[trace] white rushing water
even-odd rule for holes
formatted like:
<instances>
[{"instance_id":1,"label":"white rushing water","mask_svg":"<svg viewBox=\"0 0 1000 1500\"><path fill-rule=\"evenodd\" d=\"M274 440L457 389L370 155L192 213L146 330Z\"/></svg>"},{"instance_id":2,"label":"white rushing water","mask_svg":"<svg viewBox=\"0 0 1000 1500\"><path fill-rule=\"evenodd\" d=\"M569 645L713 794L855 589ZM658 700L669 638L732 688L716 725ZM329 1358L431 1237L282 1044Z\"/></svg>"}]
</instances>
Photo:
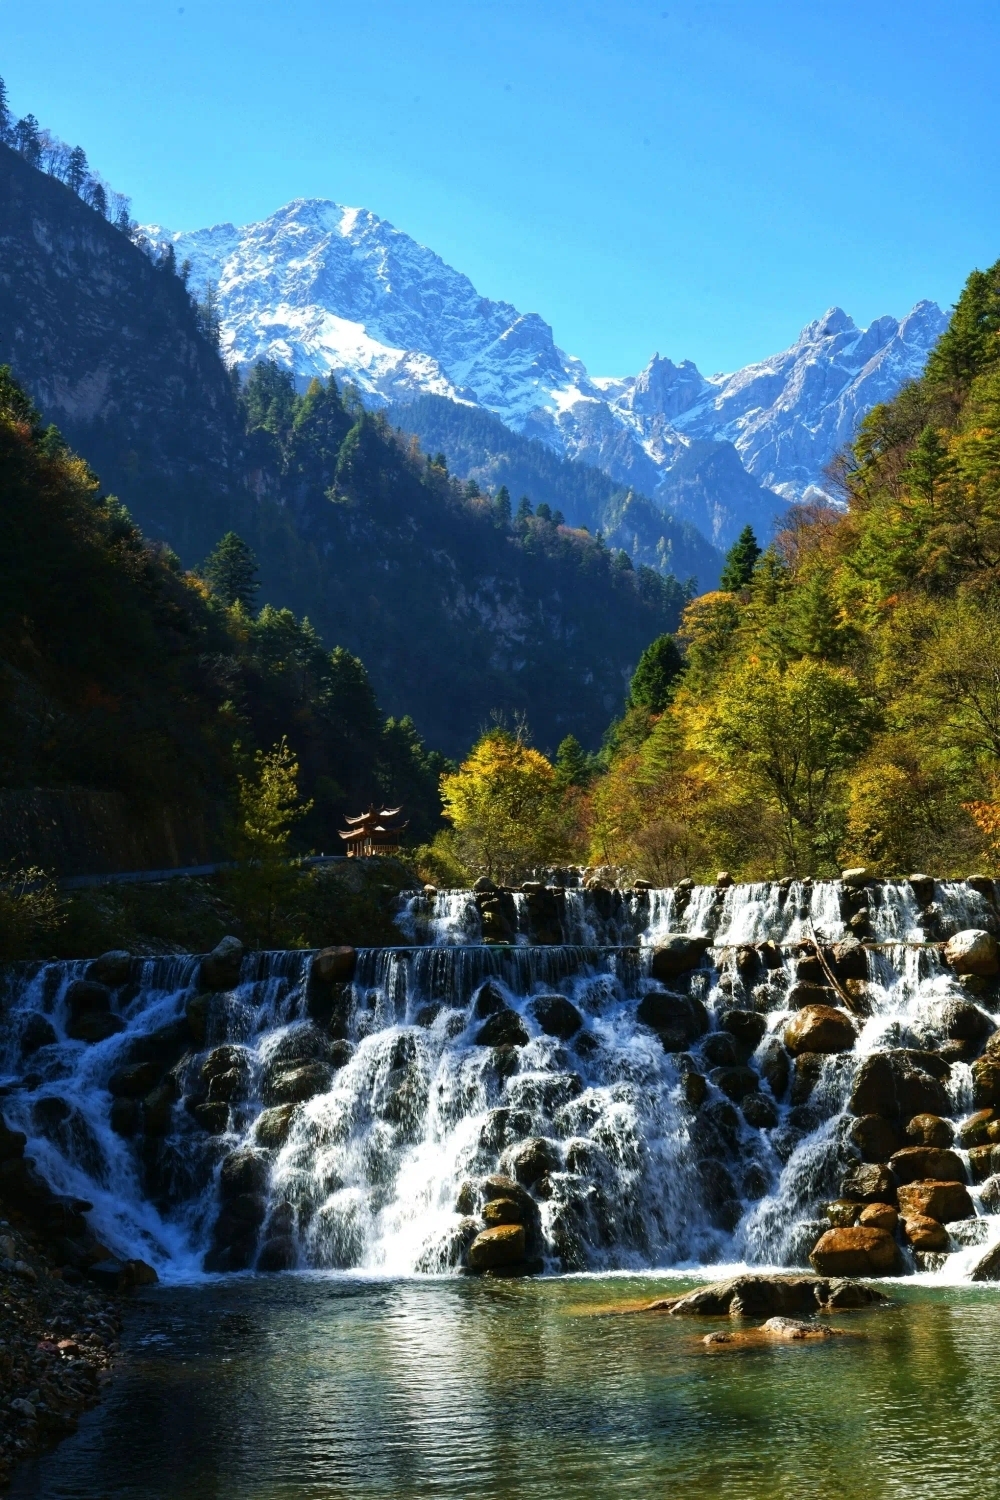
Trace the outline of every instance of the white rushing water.
<instances>
[{"instance_id":1,"label":"white rushing water","mask_svg":"<svg viewBox=\"0 0 1000 1500\"><path fill-rule=\"evenodd\" d=\"M452 1270L468 1238L469 1185L498 1170L518 1176L537 1202L539 1250L549 1269L602 1270L718 1263L804 1264L845 1172L857 1164L846 1108L859 1059L890 1047L940 1052L950 1114L957 1122L973 1109L968 1057L948 1045L948 1006L974 1003L927 937L997 922L992 901L961 883L940 884L921 906L908 885L883 885L847 901L838 882L785 882L680 891L528 893L515 902L516 942L483 947L477 903L469 891L409 896L402 903L400 925L411 946L360 952L353 983L330 991L309 981L311 954L251 954L235 987L209 1000L198 1025L187 1018L199 989L199 961L188 957L136 960L110 1000L125 1029L91 1045L66 1036L74 989L89 973L86 962L26 965L10 972L0 1028L0 1107L7 1122L29 1136L28 1153L55 1191L92 1202L91 1227L114 1252L148 1259L169 1279L246 1265L354 1268L396 1273ZM809 1079L798 1078L781 1045L801 940L838 941L863 903L869 928L867 1004L854 1052L821 1058ZM1000 1232L979 1188L970 1188L977 1217L951 1228L953 1254L939 1275L964 1275ZM668 1050L636 1012L667 986L708 1023ZM650 951L673 933L712 941L699 968L664 985L650 977ZM160 1102L122 1103L121 1069L146 1062ZM294 1068L320 1069L314 1093L276 1114ZM477 1037L498 1010L507 1012L499 1047ZM559 923L563 942L533 943L532 923ZM553 996L561 998L560 1024L546 1031L539 1019ZM766 962L752 944L783 944Z\"/></svg>"}]
</instances>

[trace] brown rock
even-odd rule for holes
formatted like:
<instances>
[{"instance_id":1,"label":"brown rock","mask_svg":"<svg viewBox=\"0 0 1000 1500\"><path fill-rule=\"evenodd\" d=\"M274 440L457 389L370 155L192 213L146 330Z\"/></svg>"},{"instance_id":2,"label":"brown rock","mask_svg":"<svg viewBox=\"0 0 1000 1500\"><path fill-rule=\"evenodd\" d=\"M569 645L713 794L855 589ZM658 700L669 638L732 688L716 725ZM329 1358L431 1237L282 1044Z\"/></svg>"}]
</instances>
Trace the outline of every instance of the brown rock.
<instances>
[{"instance_id":1,"label":"brown rock","mask_svg":"<svg viewBox=\"0 0 1000 1500\"><path fill-rule=\"evenodd\" d=\"M843 982L850 981L854 982L865 981L868 976L868 958L867 951L855 937L849 937L834 945L830 953L829 963L837 979Z\"/></svg>"},{"instance_id":2,"label":"brown rock","mask_svg":"<svg viewBox=\"0 0 1000 1500\"><path fill-rule=\"evenodd\" d=\"M656 1300L644 1310L654 1312L666 1311L671 1315L729 1316L735 1318L761 1318L811 1313L823 1309L867 1306L885 1300L883 1294L858 1282L805 1275L748 1274L700 1287L689 1293Z\"/></svg>"},{"instance_id":3,"label":"brown rock","mask_svg":"<svg viewBox=\"0 0 1000 1500\"><path fill-rule=\"evenodd\" d=\"M795 1056L805 1052L820 1053L834 1053L852 1050L856 1037L856 1032L853 1022L845 1012L826 1005L814 1005L810 1004L798 1011L785 1028L784 1039L787 1049Z\"/></svg>"},{"instance_id":4,"label":"brown rock","mask_svg":"<svg viewBox=\"0 0 1000 1500\"><path fill-rule=\"evenodd\" d=\"M1000 1063L984 1057L972 1063L973 1091L973 1101L977 1109L1000 1106Z\"/></svg>"},{"instance_id":5,"label":"brown rock","mask_svg":"<svg viewBox=\"0 0 1000 1500\"><path fill-rule=\"evenodd\" d=\"M991 1144L969 1148L969 1164L972 1181L977 1184L984 1182L996 1172L1000 1170L1000 1146Z\"/></svg>"},{"instance_id":6,"label":"brown rock","mask_svg":"<svg viewBox=\"0 0 1000 1500\"><path fill-rule=\"evenodd\" d=\"M483 1231L473 1240L468 1252L468 1264L471 1269L481 1271L512 1265L524 1259L526 1238L524 1226L520 1224L506 1223Z\"/></svg>"},{"instance_id":7,"label":"brown rock","mask_svg":"<svg viewBox=\"0 0 1000 1500\"><path fill-rule=\"evenodd\" d=\"M912 1215L904 1219L904 1231L907 1239L913 1248L924 1251L938 1251L947 1250L950 1246L949 1235L943 1224L936 1219L922 1215Z\"/></svg>"},{"instance_id":8,"label":"brown rock","mask_svg":"<svg viewBox=\"0 0 1000 1500\"><path fill-rule=\"evenodd\" d=\"M335 946L319 950L313 957L310 969L311 979L326 984L352 981L355 972L357 956L355 948L348 946Z\"/></svg>"},{"instance_id":9,"label":"brown rock","mask_svg":"<svg viewBox=\"0 0 1000 1500\"><path fill-rule=\"evenodd\" d=\"M834 1228L850 1227L857 1221L862 1205L858 1200L841 1198L828 1203L824 1207L825 1214Z\"/></svg>"},{"instance_id":10,"label":"brown rock","mask_svg":"<svg viewBox=\"0 0 1000 1500\"><path fill-rule=\"evenodd\" d=\"M866 980L850 978L843 981L843 988L846 1005L854 1015L862 1019L867 1018L872 1014L875 1008L875 995L871 985Z\"/></svg>"},{"instance_id":11,"label":"brown rock","mask_svg":"<svg viewBox=\"0 0 1000 1500\"><path fill-rule=\"evenodd\" d=\"M223 938L210 953L204 956L201 962L199 972L199 982L202 989L215 992L233 989L239 982L244 952L244 945L236 936L228 935Z\"/></svg>"},{"instance_id":12,"label":"brown rock","mask_svg":"<svg viewBox=\"0 0 1000 1500\"><path fill-rule=\"evenodd\" d=\"M700 964L703 954L710 945L710 939L675 935L667 938L665 942L654 950L651 963L651 973L653 978L661 981L672 979L695 968Z\"/></svg>"},{"instance_id":13,"label":"brown rock","mask_svg":"<svg viewBox=\"0 0 1000 1500\"><path fill-rule=\"evenodd\" d=\"M970 1274L970 1279L975 1282L992 1281L1000 1281L1000 1243L986 1253L977 1263Z\"/></svg>"},{"instance_id":14,"label":"brown rock","mask_svg":"<svg viewBox=\"0 0 1000 1500\"><path fill-rule=\"evenodd\" d=\"M859 1225L851 1228L832 1229L823 1234L810 1255L810 1261L819 1274L832 1276L883 1275L891 1274L900 1268L899 1251L893 1236L884 1229Z\"/></svg>"},{"instance_id":15,"label":"brown rock","mask_svg":"<svg viewBox=\"0 0 1000 1500\"><path fill-rule=\"evenodd\" d=\"M896 1152L890 1160L889 1165L897 1181L903 1183L932 1179L945 1182L963 1182L967 1179L964 1166L959 1156L953 1151L934 1147L910 1146Z\"/></svg>"},{"instance_id":16,"label":"brown rock","mask_svg":"<svg viewBox=\"0 0 1000 1500\"><path fill-rule=\"evenodd\" d=\"M995 1108L983 1108L972 1115L959 1127L959 1144L965 1149L1000 1141L1000 1115Z\"/></svg>"},{"instance_id":17,"label":"brown rock","mask_svg":"<svg viewBox=\"0 0 1000 1500\"><path fill-rule=\"evenodd\" d=\"M511 1198L497 1198L488 1201L483 1205L482 1215L488 1227L492 1228L503 1224L522 1224L524 1217L524 1211L520 1204Z\"/></svg>"},{"instance_id":18,"label":"brown rock","mask_svg":"<svg viewBox=\"0 0 1000 1500\"><path fill-rule=\"evenodd\" d=\"M956 934L946 942L943 952L944 959L960 974L973 974L989 978L1000 972L997 941L991 934L981 929L967 929Z\"/></svg>"},{"instance_id":19,"label":"brown rock","mask_svg":"<svg viewBox=\"0 0 1000 1500\"><path fill-rule=\"evenodd\" d=\"M901 1215L904 1219L925 1216L945 1223L974 1216L975 1211L965 1185L956 1182L931 1180L913 1182L900 1186L897 1193Z\"/></svg>"},{"instance_id":20,"label":"brown rock","mask_svg":"<svg viewBox=\"0 0 1000 1500\"><path fill-rule=\"evenodd\" d=\"M898 1213L892 1205L887 1203L872 1203L863 1208L858 1221L863 1226L883 1229L894 1235L898 1222Z\"/></svg>"},{"instance_id":21,"label":"brown rock","mask_svg":"<svg viewBox=\"0 0 1000 1500\"><path fill-rule=\"evenodd\" d=\"M885 1165L863 1164L846 1173L842 1181L842 1195L846 1198L872 1203L892 1203L896 1198L895 1178Z\"/></svg>"},{"instance_id":22,"label":"brown rock","mask_svg":"<svg viewBox=\"0 0 1000 1500\"><path fill-rule=\"evenodd\" d=\"M949 1071L947 1062L930 1054L899 1049L871 1054L863 1059L857 1069L849 1105L850 1113L861 1116L874 1113L890 1119L909 1119L918 1114L927 1113L946 1115L950 1112L951 1102L943 1082Z\"/></svg>"},{"instance_id":23,"label":"brown rock","mask_svg":"<svg viewBox=\"0 0 1000 1500\"><path fill-rule=\"evenodd\" d=\"M807 1006L819 1006L835 1008L840 997L832 987L808 981L799 981L792 985L787 994L786 1003L788 1009L800 1009Z\"/></svg>"},{"instance_id":24,"label":"brown rock","mask_svg":"<svg viewBox=\"0 0 1000 1500\"><path fill-rule=\"evenodd\" d=\"M848 1137L852 1144L860 1151L863 1161L870 1163L884 1163L902 1146L901 1135L895 1123L876 1114L866 1114L855 1119L850 1126Z\"/></svg>"},{"instance_id":25,"label":"brown rock","mask_svg":"<svg viewBox=\"0 0 1000 1500\"><path fill-rule=\"evenodd\" d=\"M954 1129L950 1122L934 1114L923 1113L914 1116L908 1123L906 1129L907 1138L914 1144L928 1147L947 1148L951 1146L954 1136ZM927 1173L931 1176L939 1174Z\"/></svg>"}]
</instances>

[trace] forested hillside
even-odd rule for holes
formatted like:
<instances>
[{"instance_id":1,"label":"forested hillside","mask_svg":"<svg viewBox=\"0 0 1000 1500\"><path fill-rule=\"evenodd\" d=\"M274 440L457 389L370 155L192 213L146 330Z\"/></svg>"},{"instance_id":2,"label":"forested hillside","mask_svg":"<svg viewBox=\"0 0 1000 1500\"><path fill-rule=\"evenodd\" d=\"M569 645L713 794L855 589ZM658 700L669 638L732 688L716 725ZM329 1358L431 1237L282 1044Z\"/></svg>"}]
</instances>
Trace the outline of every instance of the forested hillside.
<instances>
[{"instance_id":1,"label":"forested hillside","mask_svg":"<svg viewBox=\"0 0 1000 1500\"><path fill-rule=\"evenodd\" d=\"M144 534L173 548L186 568L197 565L226 532L237 532L259 557L262 598L310 619L325 647L339 646L364 661L380 703L398 718L410 713L426 740L448 753L460 753L493 713L527 717L542 743L554 745L570 730L593 746L622 702L630 671L650 638L675 624L687 596L676 581L639 568L594 538L537 518L516 520L458 483L329 385L300 396L268 366L245 393L221 363L210 305L196 305L171 254L156 261L67 185L0 144L0 239L5 271L0 290L0 351L47 421L53 421L133 516Z\"/></svg>"},{"instance_id":2,"label":"forested hillside","mask_svg":"<svg viewBox=\"0 0 1000 1500\"><path fill-rule=\"evenodd\" d=\"M5 367L0 372L0 789L94 789L124 798L138 847L162 851L165 821L180 861L226 851L239 773L248 774L254 750L268 751L285 736L301 765L301 792L315 803L299 830L300 846L334 848L343 813L382 796L406 800L417 836L433 829L438 812L437 783L442 761L425 753L409 721L383 721L363 665L343 649L326 652L309 623L268 604L257 613L182 570L175 554L161 544L146 541L121 503L104 495L88 466L68 450L55 428L43 428L33 407Z\"/></svg>"},{"instance_id":3,"label":"forested hillside","mask_svg":"<svg viewBox=\"0 0 1000 1500\"><path fill-rule=\"evenodd\" d=\"M777 872L830 873L845 864L865 863L883 872L963 872L1000 856L1000 265L973 273L922 378L870 413L841 469L847 513L801 510L735 589L705 595L688 606L680 632L685 666L658 712L635 707L615 729L608 771L590 788L589 831L593 855L628 863L659 879L726 868L745 878Z\"/></svg>"},{"instance_id":4,"label":"forested hillside","mask_svg":"<svg viewBox=\"0 0 1000 1500\"><path fill-rule=\"evenodd\" d=\"M494 492L504 485L514 497L527 496L564 514L570 525L602 532L608 545L627 550L634 560L684 579L694 577L700 590L716 584L722 556L693 524L674 518L643 495L610 479L605 473L582 462L561 457L545 443L515 433L490 412L430 394L404 405L390 407L388 414L392 423L417 436L427 452L443 451L453 472ZM747 485L756 492L759 488L744 474Z\"/></svg>"}]
</instances>

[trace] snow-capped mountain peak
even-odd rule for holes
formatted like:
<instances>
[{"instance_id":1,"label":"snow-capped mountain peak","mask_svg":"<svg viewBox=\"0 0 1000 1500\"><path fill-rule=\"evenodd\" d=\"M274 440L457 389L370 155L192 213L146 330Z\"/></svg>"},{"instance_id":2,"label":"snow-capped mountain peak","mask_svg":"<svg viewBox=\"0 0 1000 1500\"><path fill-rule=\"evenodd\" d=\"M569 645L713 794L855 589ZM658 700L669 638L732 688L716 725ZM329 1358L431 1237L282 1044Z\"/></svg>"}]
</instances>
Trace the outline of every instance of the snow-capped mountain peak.
<instances>
[{"instance_id":1,"label":"snow-capped mountain peak","mask_svg":"<svg viewBox=\"0 0 1000 1500\"><path fill-rule=\"evenodd\" d=\"M581 361L562 352L542 316L481 296L468 278L374 212L320 199L297 199L257 223L181 232L148 225L149 238L173 243L178 261L190 261L193 289L217 284L225 356L245 369L264 357L274 359L303 379L329 375L354 384L369 403L401 402L428 392L489 409L514 430L541 438L560 453L588 461L672 507L682 470L689 490L696 458L716 476L735 473L729 459L709 464L707 444L732 445L755 485L741 489L740 506L762 485L760 508L823 492L825 468L872 405L891 398L904 382L917 376L948 319L933 302L920 302L900 321L885 315L861 329L843 309L834 306L804 328L790 347L733 373L705 377L693 363L655 355L638 375L621 378L591 378ZM732 506L717 507L698 522L723 543L739 519Z\"/></svg>"}]
</instances>

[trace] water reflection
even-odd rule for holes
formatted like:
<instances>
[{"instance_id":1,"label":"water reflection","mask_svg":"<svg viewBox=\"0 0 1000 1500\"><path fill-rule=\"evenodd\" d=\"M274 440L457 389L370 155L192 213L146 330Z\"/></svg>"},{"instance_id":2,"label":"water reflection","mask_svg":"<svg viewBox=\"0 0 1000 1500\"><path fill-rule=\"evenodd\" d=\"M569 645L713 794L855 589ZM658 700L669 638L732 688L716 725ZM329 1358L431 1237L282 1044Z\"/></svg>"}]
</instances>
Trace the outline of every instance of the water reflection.
<instances>
[{"instance_id":1,"label":"water reflection","mask_svg":"<svg viewBox=\"0 0 1000 1500\"><path fill-rule=\"evenodd\" d=\"M663 1281L610 1278L492 1284L457 1280L382 1282L291 1276L151 1292L132 1312L125 1360L108 1400L63 1447L19 1476L12 1495L62 1500L318 1500L330 1497L566 1497L675 1495L735 1500L911 1497L993 1497L1000 1444L994 1417L1000 1392L996 1357L1000 1312L994 1293L974 1289L893 1288L900 1300L886 1312L840 1315L857 1336L821 1346L764 1348L744 1355L708 1353L700 1342L706 1326L666 1317L602 1315L602 1306L663 1294Z\"/></svg>"}]
</instances>

